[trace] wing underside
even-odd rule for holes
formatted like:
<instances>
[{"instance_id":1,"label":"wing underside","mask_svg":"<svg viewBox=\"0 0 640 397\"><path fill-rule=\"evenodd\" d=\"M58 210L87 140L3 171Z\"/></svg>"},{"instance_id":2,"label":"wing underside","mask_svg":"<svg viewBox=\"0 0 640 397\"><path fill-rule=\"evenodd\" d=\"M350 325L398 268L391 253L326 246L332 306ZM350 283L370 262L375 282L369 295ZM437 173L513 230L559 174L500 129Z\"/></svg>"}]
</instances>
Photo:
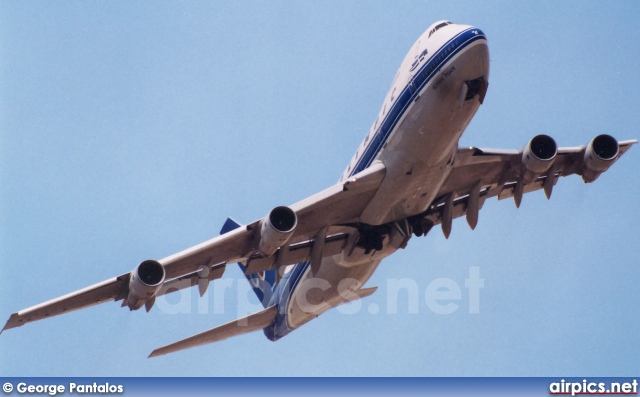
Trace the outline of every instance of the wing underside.
<instances>
[{"instance_id":1,"label":"wing underside","mask_svg":"<svg viewBox=\"0 0 640 397\"><path fill-rule=\"evenodd\" d=\"M259 252L259 220L170 256L159 261L165 272L164 282L145 303L148 312L157 297L197 285L202 296L210 282L222 276L228 263L246 262L248 274L264 271L311 259L314 243L319 238L323 238L323 256L333 255L341 251L348 236L340 224L356 221L385 175L385 168L379 161L360 173L319 193L289 207L297 214L298 225L292 238L285 246L278 248L273 255L265 256ZM132 271L83 289L12 314L2 330L18 327L31 322L77 310L108 301L123 301L123 306L127 306L127 298L131 291ZM318 230L325 230L322 237L317 236Z\"/></svg>"},{"instance_id":2,"label":"wing underside","mask_svg":"<svg viewBox=\"0 0 640 397\"><path fill-rule=\"evenodd\" d=\"M525 180L526 169L523 163L523 151L513 150L482 149L471 147L458 149L455 165L453 170L429 208L421 217L427 221L427 228L442 223L444 232L447 237L451 227L451 220L464 215L473 229L478 221L478 212L482 207L486 199L496 197L500 200L513 197L518 207L523 194L543 189L549 199L553 189L560 178L575 174L585 176L585 147L562 147L557 149L557 154L549 168L538 175L533 175L530 180ZM618 141L619 149L615 157L611 159L609 166L619 159L637 140Z\"/></svg>"},{"instance_id":3,"label":"wing underside","mask_svg":"<svg viewBox=\"0 0 640 397\"><path fill-rule=\"evenodd\" d=\"M211 281L221 277L228 263L245 262L247 274L282 268L287 265L304 261L317 261L323 257L340 253L349 242L361 214L373 197L385 176L385 166L377 160L365 170L346 181L337 184L289 207L296 213L298 225L290 240L267 256L259 248L261 219L160 260L165 276L162 283L147 299L144 305L148 311L157 297L197 285L202 296ZM560 177L577 174L590 183L624 154L636 141L615 141L617 149L604 168L598 168L594 178L589 156L597 138L585 147L558 148L551 165L542 172L532 174L527 168L525 151L470 148L458 148L453 170L426 211L409 218L414 234L426 234L435 224L441 224L446 237L450 231L452 219L465 215L472 228L477 224L479 211L486 199L493 197L500 199L514 197L518 206L523 194L542 189L549 196ZM92 286L15 313L8 320L2 331L35 321L109 301L123 301L124 307L131 292L132 276L134 270ZM262 314L260 319L264 320L268 314Z\"/></svg>"}]
</instances>

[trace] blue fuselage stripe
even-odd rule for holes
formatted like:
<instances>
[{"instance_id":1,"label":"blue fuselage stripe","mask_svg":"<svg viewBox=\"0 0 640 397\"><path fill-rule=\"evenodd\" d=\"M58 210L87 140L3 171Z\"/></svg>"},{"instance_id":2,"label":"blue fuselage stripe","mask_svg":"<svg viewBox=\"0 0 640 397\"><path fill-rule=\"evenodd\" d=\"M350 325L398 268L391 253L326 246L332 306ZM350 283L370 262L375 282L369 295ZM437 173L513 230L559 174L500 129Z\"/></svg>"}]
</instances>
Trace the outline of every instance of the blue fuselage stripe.
<instances>
[{"instance_id":1,"label":"blue fuselage stripe","mask_svg":"<svg viewBox=\"0 0 640 397\"><path fill-rule=\"evenodd\" d=\"M382 124L376 132L366 148L361 158L357 161L356 165L350 173L349 177L367 168L375 159L409 106L417 98L424 87L445 64L469 44L479 39L487 39L479 29L470 28L460 33L445 44L419 69L409 83L402 91L383 120Z\"/></svg>"},{"instance_id":2,"label":"blue fuselage stripe","mask_svg":"<svg viewBox=\"0 0 640 397\"><path fill-rule=\"evenodd\" d=\"M353 169L349 174L349 177L367 168L379 154L387 140L410 105L419 95L423 89L449 60L473 42L480 39L487 39L481 30L472 27L460 33L451 39L432 55L427 61L414 75L398 96L376 132ZM284 275L282 280L277 286L273 296L272 302L280 307L274 325L265 329L265 335L272 340L276 340L286 335L294 329L289 326L287 309L291 299L297 287L311 262L306 261L296 264L292 270Z\"/></svg>"}]
</instances>

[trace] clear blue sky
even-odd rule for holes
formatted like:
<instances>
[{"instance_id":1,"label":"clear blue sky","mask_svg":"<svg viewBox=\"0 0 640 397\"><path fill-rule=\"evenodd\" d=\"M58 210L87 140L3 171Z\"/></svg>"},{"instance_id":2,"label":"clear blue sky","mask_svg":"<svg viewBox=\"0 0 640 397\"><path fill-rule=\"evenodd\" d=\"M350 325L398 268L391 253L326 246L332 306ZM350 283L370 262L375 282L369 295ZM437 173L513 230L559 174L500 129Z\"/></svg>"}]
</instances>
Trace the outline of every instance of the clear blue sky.
<instances>
[{"instance_id":1,"label":"clear blue sky","mask_svg":"<svg viewBox=\"0 0 640 397\"><path fill-rule=\"evenodd\" d=\"M518 149L537 133L550 134L564 147L585 144L598 133L609 133L620 139L640 138L639 3L634 1L602 2L112 2L1 2L0 10L0 322L16 311L131 270L143 259L164 257L215 236L228 215L244 223L262 217L275 205L290 204L335 183L375 117L400 62L414 41L432 22L442 19L479 26L488 36L491 55L490 85L486 100L462 138L461 145ZM10 330L0 335L0 374L7 376L102 376L453 375L561 376L636 375L640 370L638 334L640 327L640 275L638 256L640 213L640 147L635 147L595 183L587 186L576 176L559 181L549 202L540 191L525 197L518 211L511 200L487 202L473 233L462 219L454 222L451 238L445 241L439 227L384 261L367 285L380 287L357 314L327 313L274 344L257 333L151 360L145 358L153 349L237 318L237 294L247 292L240 271L230 266L223 314L215 314L212 294L204 311L194 296L186 314L159 310L132 312L110 303ZM423 300L428 284L446 277L462 287L458 310L448 315L435 314ZM404 278L414 280L420 291L418 313L409 313L407 294L400 294L398 314L388 314L388 282ZM480 292L480 314L470 314L465 279L476 265L486 285ZM375 316L366 309L371 302L382 308Z\"/></svg>"}]
</instances>

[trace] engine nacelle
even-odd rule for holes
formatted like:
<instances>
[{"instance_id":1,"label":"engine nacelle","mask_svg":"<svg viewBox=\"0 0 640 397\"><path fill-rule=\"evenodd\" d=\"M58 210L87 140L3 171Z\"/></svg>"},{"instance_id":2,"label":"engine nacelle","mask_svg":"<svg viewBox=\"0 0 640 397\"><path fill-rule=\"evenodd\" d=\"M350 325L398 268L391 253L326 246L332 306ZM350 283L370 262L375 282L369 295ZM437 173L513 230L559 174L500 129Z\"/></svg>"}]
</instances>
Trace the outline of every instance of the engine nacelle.
<instances>
[{"instance_id":1,"label":"engine nacelle","mask_svg":"<svg viewBox=\"0 0 640 397\"><path fill-rule=\"evenodd\" d=\"M618 156L619 152L619 146L617 140L609 135L603 134L594 138L588 145L585 151L583 160L584 166L582 176L582 178L585 183L589 183L595 181L602 172L604 172L614 163Z\"/></svg>"},{"instance_id":2,"label":"engine nacelle","mask_svg":"<svg viewBox=\"0 0 640 397\"><path fill-rule=\"evenodd\" d=\"M530 183L549 169L554 162L557 152L557 145L554 139L547 135L536 135L525 147L522 156L523 169L524 173L523 178L523 183Z\"/></svg>"},{"instance_id":3,"label":"engine nacelle","mask_svg":"<svg viewBox=\"0 0 640 397\"><path fill-rule=\"evenodd\" d=\"M280 206L274 208L260 223L260 235L259 250L261 254L268 257L274 254L278 248L284 245L292 235L297 223L297 217L294 211L285 206Z\"/></svg>"},{"instance_id":4,"label":"engine nacelle","mask_svg":"<svg viewBox=\"0 0 640 397\"><path fill-rule=\"evenodd\" d=\"M131 272L129 284L129 294L127 300L128 307L132 310L136 310L140 308L150 299L154 298L161 287L165 279L165 269L158 261L152 260L145 260L133 271Z\"/></svg>"}]
</instances>

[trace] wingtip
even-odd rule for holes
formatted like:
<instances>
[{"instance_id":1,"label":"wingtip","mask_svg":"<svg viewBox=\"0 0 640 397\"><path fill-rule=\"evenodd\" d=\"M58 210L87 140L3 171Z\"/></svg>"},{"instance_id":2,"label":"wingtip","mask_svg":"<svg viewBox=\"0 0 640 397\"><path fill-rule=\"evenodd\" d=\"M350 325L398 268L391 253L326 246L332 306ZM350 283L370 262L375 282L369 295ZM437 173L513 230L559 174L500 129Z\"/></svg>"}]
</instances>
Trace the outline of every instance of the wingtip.
<instances>
[{"instance_id":1,"label":"wingtip","mask_svg":"<svg viewBox=\"0 0 640 397\"><path fill-rule=\"evenodd\" d=\"M167 348L169 347L167 346L163 346L152 351L147 358L152 358L161 356L172 352L172 350Z\"/></svg>"},{"instance_id":2,"label":"wingtip","mask_svg":"<svg viewBox=\"0 0 640 397\"><path fill-rule=\"evenodd\" d=\"M18 327L24 324L16 324L16 320L19 316L18 313L13 313L7 321L4 326L0 332L0 336L5 330Z\"/></svg>"},{"instance_id":3,"label":"wingtip","mask_svg":"<svg viewBox=\"0 0 640 397\"><path fill-rule=\"evenodd\" d=\"M158 353L158 349L157 349L153 351L152 351L147 358L151 358L156 357L160 355L162 355Z\"/></svg>"}]
</instances>

